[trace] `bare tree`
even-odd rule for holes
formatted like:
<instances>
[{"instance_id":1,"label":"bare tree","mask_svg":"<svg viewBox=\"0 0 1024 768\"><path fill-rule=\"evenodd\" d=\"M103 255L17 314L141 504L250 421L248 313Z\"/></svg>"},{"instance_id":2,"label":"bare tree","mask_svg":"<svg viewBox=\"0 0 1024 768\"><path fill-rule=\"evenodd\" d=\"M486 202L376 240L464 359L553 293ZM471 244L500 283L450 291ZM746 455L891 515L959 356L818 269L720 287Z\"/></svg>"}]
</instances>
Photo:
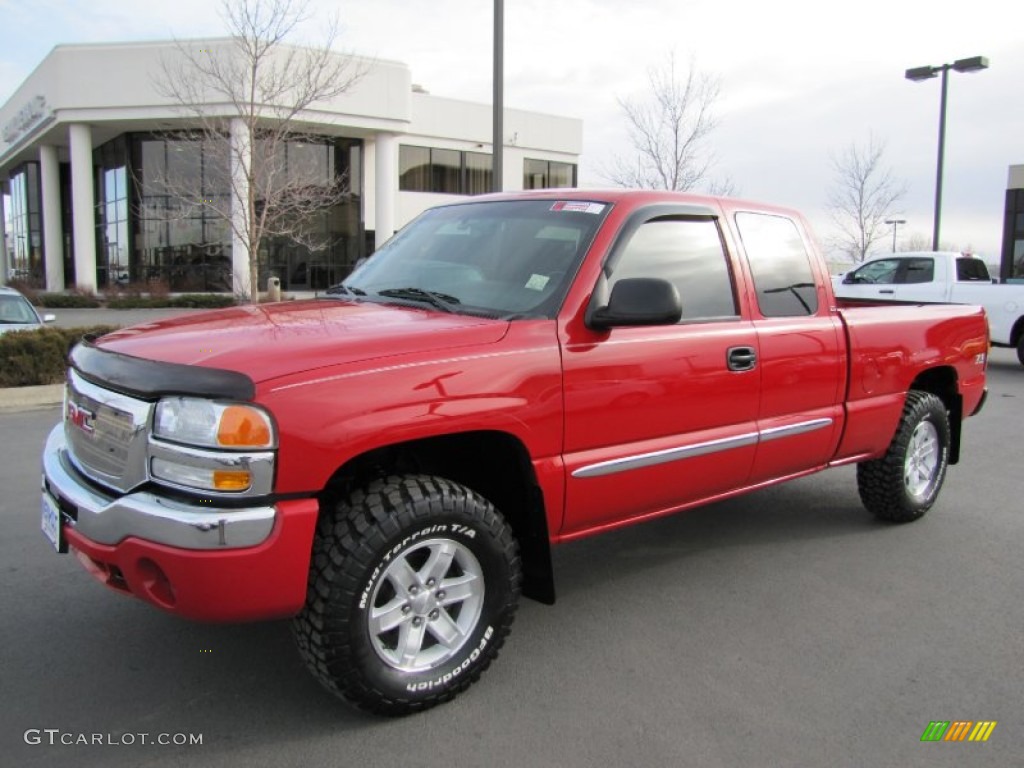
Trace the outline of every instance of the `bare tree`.
<instances>
[{"instance_id":1,"label":"bare tree","mask_svg":"<svg viewBox=\"0 0 1024 768\"><path fill-rule=\"evenodd\" d=\"M932 235L918 232L911 235L898 250L912 252L927 252L932 250ZM961 251L970 252L972 249L970 245L964 249L948 241L941 241L939 247L940 251Z\"/></svg>"},{"instance_id":2,"label":"bare tree","mask_svg":"<svg viewBox=\"0 0 1024 768\"><path fill-rule=\"evenodd\" d=\"M643 98L617 99L626 121L628 134L634 151L628 158L619 157L603 175L616 186L685 191L709 185L712 192L726 194L733 192L732 182L725 180L713 184L708 177L715 158L706 147L708 137L719 124L713 110L720 96L720 83L718 79L696 70L693 62L685 74L678 71L674 52L670 52L662 65L648 69L649 93Z\"/></svg>"},{"instance_id":3,"label":"bare tree","mask_svg":"<svg viewBox=\"0 0 1024 768\"><path fill-rule=\"evenodd\" d=\"M853 143L832 159L835 176L835 185L829 197L828 205L830 216L839 234L833 238L835 247L845 253L855 262L862 262L876 243L888 237L888 228L884 221L896 214L895 207L906 192L905 184L896 180L889 169L883 165L884 144L871 135L863 147Z\"/></svg>"},{"instance_id":4,"label":"bare tree","mask_svg":"<svg viewBox=\"0 0 1024 768\"><path fill-rule=\"evenodd\" d=\"M235 293L256 302L258 295L259 255L268 238L283 237L317 251L327 245L310 234L308 224L311 215L336 204L349 193L347 180L289 148L323 140L309 135L301 124L306 112L352 88L367 70L361 61L331 52L337 35L337 23L327 24L324 42L315 47L295 47L284 42L308 16L309 0L221 0L221 13L231 38L204 44L182 41L176 44L174 55L163 60L156 90L179 105L191 117L194 128L186 138L203 142L204 173L216 176L228 196L205 195L196 189L194 178L167 173L158 181L163 193L177 200L178 215L200 207L228 224L236 247L241 246L248 267L247 274L233 274Z\"/></svg>"}]
</instances>

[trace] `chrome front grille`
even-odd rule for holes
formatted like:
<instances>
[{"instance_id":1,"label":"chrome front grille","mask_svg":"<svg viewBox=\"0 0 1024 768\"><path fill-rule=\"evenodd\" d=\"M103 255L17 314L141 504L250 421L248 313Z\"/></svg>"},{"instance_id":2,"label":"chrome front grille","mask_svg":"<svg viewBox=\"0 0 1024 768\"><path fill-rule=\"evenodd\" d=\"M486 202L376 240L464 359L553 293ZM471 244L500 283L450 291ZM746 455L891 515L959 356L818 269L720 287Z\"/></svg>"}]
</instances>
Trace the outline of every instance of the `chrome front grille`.
<instances>
[{"instance_id":1,"label":"chrome front grille","mask_svg":"<svg viewBox=\"0 0 1024 768\"><path fill-rule=\"evenodd\" d=\"M111 488L124 492L134 489L147 480L146 454L147 428L152 408L152 404L104 389L88 382L72 370L68 382L64 426L71 459L78 469L92 479Z\"/></svg>"}]
</instances>

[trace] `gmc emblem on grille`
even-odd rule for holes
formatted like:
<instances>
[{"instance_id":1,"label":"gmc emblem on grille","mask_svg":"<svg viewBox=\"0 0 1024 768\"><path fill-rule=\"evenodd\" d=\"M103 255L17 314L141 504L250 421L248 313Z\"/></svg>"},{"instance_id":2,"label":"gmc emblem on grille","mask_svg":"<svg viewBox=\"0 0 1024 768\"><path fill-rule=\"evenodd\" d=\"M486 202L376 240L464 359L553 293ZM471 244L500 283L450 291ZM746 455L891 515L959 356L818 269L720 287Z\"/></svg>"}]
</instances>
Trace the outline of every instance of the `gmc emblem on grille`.
<instances>
[{"instance_id":1,"label":"gmc emblem on grille","mask_svg":"<svg viewBox=\"0 0 1024 768\"><path fill-rule=\"evenodd\" d=\"M91 434L95 431L93 424L94 414L78 405L69 401L67 407L67 419L74 425L86 433Z\"/></svg>"}]
</instances>

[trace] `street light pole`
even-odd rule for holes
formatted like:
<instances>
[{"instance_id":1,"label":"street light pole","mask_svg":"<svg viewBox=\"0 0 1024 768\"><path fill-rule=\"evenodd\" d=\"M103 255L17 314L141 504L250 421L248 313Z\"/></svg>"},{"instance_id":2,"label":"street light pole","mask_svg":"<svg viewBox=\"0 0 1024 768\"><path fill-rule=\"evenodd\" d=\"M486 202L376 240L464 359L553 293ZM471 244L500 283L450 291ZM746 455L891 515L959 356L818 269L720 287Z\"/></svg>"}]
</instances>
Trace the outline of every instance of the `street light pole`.
<instances>
[{"instance_id":1,"label":"street light pole","mask_svg":"<svg viewBox=\"0 0 1024 768\"><path fill-rule=\"evenodd\" d=\"M492 192L503 192L503 77L504 19L504 0L494 0L493 15L493 62L492 147Z\"/></svg>"},{"instance_id":2,"label":"street light pole","mask_svg":"<svg viewBox=\"0 0 1024 768\"><path fill-rule=\"evenodd\" d=\"M946 123L946 111L948 87L948 75L949 65L943 65L941 75L941 87L940 108L935 195L933 226L932 251L938 251L940 239L940 225L944 163L944 154Z\"/></svg>"},{"instance_id":3,"label":"street light pole","mask_svg":"<svg viewBox=\"0 0 1024 768\"><path fill-rule=\"evenodd\" d=\"M897 229L898 225L906 223L906 219L895 218L885 220L885 223L893 226L893 239L892 252L895 253L896 251L896 243Z\"/></svg>"},{"instance_id":4,"label":"street light pole","mask_svg":"<svg viewBox=\"0 0 1024 768\"><path fill-rule=\"evenodd\" d=\"M932 247L933 252L939 250L941 208L944 164L944 150L946 126L946 114L948 83L948 71L952 69L959 72L973 72L988 68L990 62L983 55L957 60L953 63L936 66L927 65L906 70L905 75L906 79L917 82L933 78L941 74L941 91L936 181Z\"/></svg>"}]
</instances>

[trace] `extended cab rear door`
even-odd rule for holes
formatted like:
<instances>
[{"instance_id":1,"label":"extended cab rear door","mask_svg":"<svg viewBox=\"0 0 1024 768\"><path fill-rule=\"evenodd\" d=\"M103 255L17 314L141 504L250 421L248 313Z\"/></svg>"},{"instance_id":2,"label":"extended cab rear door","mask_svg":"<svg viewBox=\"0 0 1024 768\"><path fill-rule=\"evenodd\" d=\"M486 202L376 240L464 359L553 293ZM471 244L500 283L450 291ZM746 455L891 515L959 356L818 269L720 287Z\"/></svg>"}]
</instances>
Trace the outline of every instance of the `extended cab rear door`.
<instances>
[{"instance_id":1,"label":"extended cab rear door","mask_svg":"<svg viewBox=\"0 0 1024 768\"><path fill-rule=\"evenodd\" d=\"M846 346L839 317L835 312L824 266L805 233L803 223L778 213L737 209L731 217L746 257L752 315L758 342L761 384L758 414L758 446L749 482L755 484L821 467L835 454L843 423L843 403L846 381Z\"/></svg>"},{"instance_id":2,"label":"extended cab rear door","mask_svg":"<svg viewBox=\"0 0 1024 768\"><path fill-rule=\"evenodd\" d=\"M565 415L566 510L562 534L567 536L637 517L666 511L745 485L754 459L761 373L757 335L739 299L736 277L737 264L725 246L718 209L701 206L654 205L639 209L626 221L606 255L594 295L609 294L618 280L637 277L662 278L676 285L684 312L677 324L592 330L578 316L569 322L563 344Z\"/></svg>"}]
</instances>

